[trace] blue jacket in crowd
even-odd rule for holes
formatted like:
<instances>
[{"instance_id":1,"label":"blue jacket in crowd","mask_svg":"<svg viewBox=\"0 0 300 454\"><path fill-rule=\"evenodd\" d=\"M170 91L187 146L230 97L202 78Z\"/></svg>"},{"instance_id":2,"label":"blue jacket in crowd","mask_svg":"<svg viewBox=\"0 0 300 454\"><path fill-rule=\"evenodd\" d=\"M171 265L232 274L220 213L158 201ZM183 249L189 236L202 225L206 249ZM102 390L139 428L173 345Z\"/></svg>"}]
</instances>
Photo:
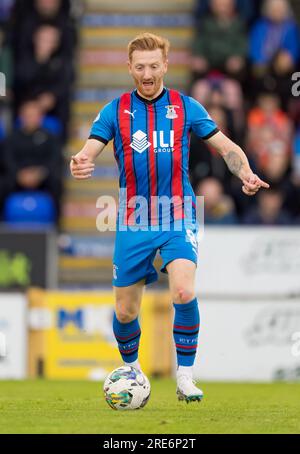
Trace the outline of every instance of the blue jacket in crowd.
<instances>
[{"instance_id":1,"label":"blue jacket in crowd","mask_svg":"<svg viewBox=\"0 0 300 454\"><path fill-rule=\"evenodd\" d=\"M289 52L295 63L298 61L300 52L299 45L299 30L295 21L291 19L285 21L281 23L274 23L266 18L258 19L251 30L250 41L250 58L254 64L264 64L269 62L279 50L284 50Z\"/></svg>"}]
</instances>

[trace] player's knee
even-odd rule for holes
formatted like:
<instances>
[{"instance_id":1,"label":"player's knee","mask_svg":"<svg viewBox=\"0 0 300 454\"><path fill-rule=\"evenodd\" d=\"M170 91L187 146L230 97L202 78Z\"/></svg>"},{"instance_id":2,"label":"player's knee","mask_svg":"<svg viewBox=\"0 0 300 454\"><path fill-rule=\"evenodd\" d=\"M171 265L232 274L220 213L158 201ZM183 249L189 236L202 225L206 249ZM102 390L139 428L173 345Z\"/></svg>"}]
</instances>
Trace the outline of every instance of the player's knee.
<instances>
[{"instance_id":1,"label":"player's knee","mask_svg":"<svg viewBox=\"0 0 300 454\"><path fill-rule=\"evenodd\" d=\"M136 313L125 307L117 307L116 310L116 316L119 322L122 323L129 323L134 320L136 319L137 315Z\"/></svg>"},{"instance_id":2,"label":"player's knee","mask_svg":"<svg viewBox=\"0 0 300 454\"><path fill-rule=\"evenodd\" d=\"M176 304L184 304L188 303L194 299L195 298L195 294L193 290L182 288L184 287L180 287L176 289L174 293L173 299Z\"/></svg>"}]
</instances>

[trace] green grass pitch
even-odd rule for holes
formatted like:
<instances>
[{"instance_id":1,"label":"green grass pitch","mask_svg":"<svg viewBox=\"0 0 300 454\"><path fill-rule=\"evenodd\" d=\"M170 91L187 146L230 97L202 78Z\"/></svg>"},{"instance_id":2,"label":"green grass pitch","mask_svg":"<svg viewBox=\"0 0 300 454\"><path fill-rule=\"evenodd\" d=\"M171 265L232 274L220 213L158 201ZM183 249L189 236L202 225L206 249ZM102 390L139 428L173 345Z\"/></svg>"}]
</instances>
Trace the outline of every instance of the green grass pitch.
<instances>
[{"instance_id":1,"label":"green grass pitch","mask_svg":"<svg viewBox=\"0 0 300 454\"><path fill-rule=\"evenodd\" d=\"M152 380L152 394L149 402L143 410L122 412L111 410L103 399L102 383L91 382L36 381L26 381L18 382L6 381L0 383L0 433L58 433L77 434L82 433L115 434L119 433L132 434L142 433L147 434L258 433L300 433L300 383L252 384L216 383L200 383L205 395L201 403L192 403L178 402L175 393L175 382L171 380Z\"/></svg>"}]
</instances>

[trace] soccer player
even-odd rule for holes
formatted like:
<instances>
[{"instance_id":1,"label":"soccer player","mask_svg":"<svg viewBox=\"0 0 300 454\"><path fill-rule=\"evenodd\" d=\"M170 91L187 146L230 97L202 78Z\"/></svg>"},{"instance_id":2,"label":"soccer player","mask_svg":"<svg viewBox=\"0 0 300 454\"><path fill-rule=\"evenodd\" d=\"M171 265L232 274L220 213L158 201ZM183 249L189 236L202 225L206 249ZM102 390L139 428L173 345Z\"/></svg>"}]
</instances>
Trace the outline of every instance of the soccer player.
<instances>
[{"instance_id":1,"label":"soccer player","mask_svg":"<svg viewBox=\"0 0 300 454\"><path fill-rule=\"evenodd\" d=\"M136 87L131 93L125 93L105 106L94 121L90 136L82 150L71 159L70 167L72 175L79 180L85 180L92 176L96 159L110 140L114 139L114 152L120 174L120 196L113 264L113 283L116 306L113 323L113 329L124 363L140 370L138 352L141 332L138 318L144 286L157 280L157 274L153 265L154 257L159 249L163 263L161 271L168 273L170 291L175 311L174 328L173 332L177 355L177 395L180 400L200 401L204 393L193 383L192 370L196 354L200 322L198 304L194 288L197 259L197 224L195 216L195 197L189 181L188 172L189 137L191 130L215 148L222 156L231 172L241 180L243 192L250 196L269 185L252 172L246 156L239 146L234 143L222 133L202 105L193 99L178 92L164 87L164 77L167 72L169 43L165 38L149 33L142 33L128 44L128 68ZM185 208L191 200L191 211Z\"/></svg>"}]
</instances>

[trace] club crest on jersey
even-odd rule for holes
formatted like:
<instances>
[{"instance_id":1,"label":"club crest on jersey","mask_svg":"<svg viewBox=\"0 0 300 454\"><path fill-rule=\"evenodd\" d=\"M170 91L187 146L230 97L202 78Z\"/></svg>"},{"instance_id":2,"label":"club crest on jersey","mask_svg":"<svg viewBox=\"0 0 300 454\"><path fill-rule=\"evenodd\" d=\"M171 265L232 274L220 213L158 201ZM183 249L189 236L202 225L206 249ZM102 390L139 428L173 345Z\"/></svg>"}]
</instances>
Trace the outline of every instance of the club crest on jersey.
<instances>
[{"instance_id":1,"label":"club crest on jersey","mask_svg":"<svg viewBox=\"0 0 300 454\"><path fill-rule=\"evenodd\" d=\"M178 116L175 109L179 108L179 106L175 105L169 105L164 107L168 110L167 111L166 118L169 119L173 119L178 118Z\"/></svg>"},{"instance_id":2,"label":"club crest on jersey","mask_svg":"<svg viewBox=\"0 0 300 454\"><path fill-rule=\"evenodd\" d=\"M138 131L134 133L132 137L133 137L132 144L131 142L130 147L139 153L141 153L147 149L151 144L152 143L148 142L147 136L143 131L139 130Z\"/></svg>"}]
</instances>

